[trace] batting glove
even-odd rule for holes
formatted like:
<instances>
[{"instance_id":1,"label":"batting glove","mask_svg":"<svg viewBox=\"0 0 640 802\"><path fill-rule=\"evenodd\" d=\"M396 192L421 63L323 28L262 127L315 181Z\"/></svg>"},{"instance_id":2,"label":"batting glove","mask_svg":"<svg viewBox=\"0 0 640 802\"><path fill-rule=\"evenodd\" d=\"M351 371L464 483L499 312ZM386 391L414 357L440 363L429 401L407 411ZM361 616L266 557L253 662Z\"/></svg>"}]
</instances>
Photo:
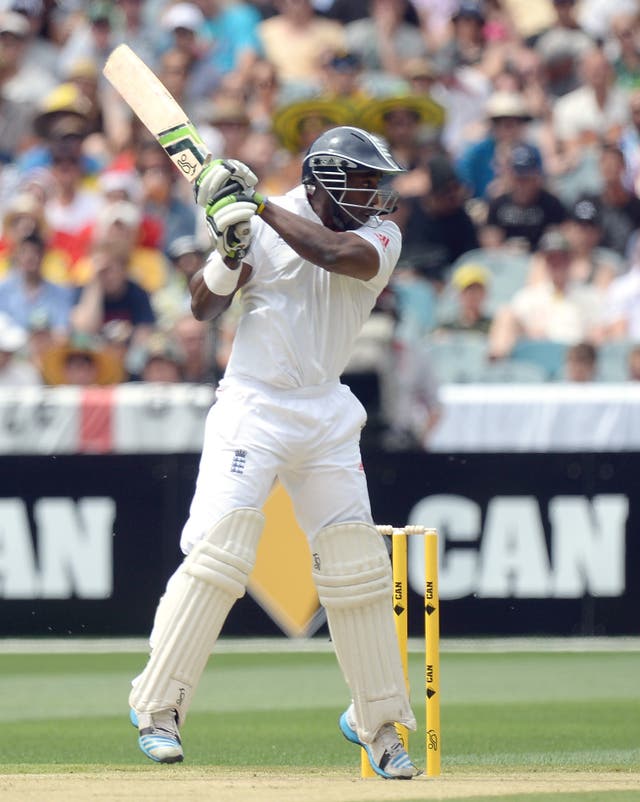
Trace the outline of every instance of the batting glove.
<instances>
[{"instance_id":1,"label":"batting glove","mask_svg":"<svg viewBox=\"0 0 640 802\"><path fill-rule=\"evenodd\" d=\"M251 244L251 220L263 203L262 196L251 195L229 195L219 200L207 207L207 221L212 238L216 243L216 247L221 256L239 260L245 256Z\"/></svg>"},{"instance_id":2,"label":"batting glove","mask_svg":"<svg viewBox=\"0 0 640 802\"><path fill-rule=\"evenodd\" d=\"M197 179L194 187L196 202L206 208L229 193L247 190L253 188L257 183L258 179L248 166L238 160L230 159L216 159L206 166ZM225 192L227 187L230 192Z\"/></svg>"}]
</instances>

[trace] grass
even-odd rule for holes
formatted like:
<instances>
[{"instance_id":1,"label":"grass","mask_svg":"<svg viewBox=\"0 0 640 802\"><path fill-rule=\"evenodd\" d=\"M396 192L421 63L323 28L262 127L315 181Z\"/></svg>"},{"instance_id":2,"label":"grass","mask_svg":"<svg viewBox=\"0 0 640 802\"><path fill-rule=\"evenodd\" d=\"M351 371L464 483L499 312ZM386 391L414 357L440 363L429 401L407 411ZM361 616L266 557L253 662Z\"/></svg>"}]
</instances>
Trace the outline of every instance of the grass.
<instances>
[{"instance_id":1,"label":"grass","mask_svg":"<svg viewBox=\"0 0 640 802\"><path fill-rule=\"evenodd\" d=\"M453 775L476 771L502 774L521 771L637 772L640 768L640 652L474 654L444 652L441 657L443 774ZM340 737L335 722L349 699L332 653L225 653L214 655L208 666L183 734L189 766L270 769L357 769L358 753ZM127 724L127 698L130 679L144 666L145 656L134 654L0 654L0 773L148 769L138 752L133 728ZM423 733L422 656L410 654L410 671L414 708ZM607 791L606 798L621 802L640 798L640 792ZM601 800L602 795L562 793L562 802ZM423 762L424 750L422 735L413 735L412 748L416 761ZM518 802L545 799L543 794L517 796Z\"/></svg>"}]
</instances>

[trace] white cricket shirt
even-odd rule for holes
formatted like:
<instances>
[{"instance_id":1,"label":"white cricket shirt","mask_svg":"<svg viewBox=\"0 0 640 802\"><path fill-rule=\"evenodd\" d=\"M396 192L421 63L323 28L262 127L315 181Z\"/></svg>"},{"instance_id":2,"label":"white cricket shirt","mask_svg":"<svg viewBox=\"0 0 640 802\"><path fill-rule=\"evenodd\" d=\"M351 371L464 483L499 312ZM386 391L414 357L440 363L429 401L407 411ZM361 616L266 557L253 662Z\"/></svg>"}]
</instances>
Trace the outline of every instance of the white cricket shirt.
<instances>
[{"instance_id":1,"label":"white cricket shirt","mask_svg":"<svg viewBox=\"0 0 640 802\"><path fill-rule=\"evenodd\" d=\"M353 232L372 243L378 252L380 262L377 276L367 281L332 273L305 260L284 242L275 231L259 219L255 217L253 243L245 261L254 267L251 278L241 291L241 315L224 379L256 380L279 388L313 387L338 380L348 361L355 340L382 290L388 282L400 254L402 233L394 222L385 219L378 228L360 227ZM300 185L285 195L269 200L309 220L320 221L308 202L304 188Z\"/></svg>"}]
</instances>

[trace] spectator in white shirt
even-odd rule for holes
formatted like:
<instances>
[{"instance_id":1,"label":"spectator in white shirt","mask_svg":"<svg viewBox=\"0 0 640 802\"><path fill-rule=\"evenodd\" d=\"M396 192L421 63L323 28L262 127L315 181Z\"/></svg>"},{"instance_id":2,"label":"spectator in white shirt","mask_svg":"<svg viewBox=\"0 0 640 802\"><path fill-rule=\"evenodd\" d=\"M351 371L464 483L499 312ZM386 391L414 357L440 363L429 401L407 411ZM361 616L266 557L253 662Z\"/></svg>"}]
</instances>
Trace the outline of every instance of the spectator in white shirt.
<instances>
[{"instance_id":1,"label":"spectator in white shirt","mask_svg":"<svg viewBox=\"0 0 640 802\"><path fill-rule=\"evenodd\" d=\"M494 360L509 356L519 339L550 341L571 345L596 339L600 320L599 295L595 287L571 282L571 252L568 240L559 231L550 230L541 239L539 248L545 258L549 278L540 284L528 285L517 292L510 303L498 309L489 332L489 353Z\"/></svg>"}]
</instances>

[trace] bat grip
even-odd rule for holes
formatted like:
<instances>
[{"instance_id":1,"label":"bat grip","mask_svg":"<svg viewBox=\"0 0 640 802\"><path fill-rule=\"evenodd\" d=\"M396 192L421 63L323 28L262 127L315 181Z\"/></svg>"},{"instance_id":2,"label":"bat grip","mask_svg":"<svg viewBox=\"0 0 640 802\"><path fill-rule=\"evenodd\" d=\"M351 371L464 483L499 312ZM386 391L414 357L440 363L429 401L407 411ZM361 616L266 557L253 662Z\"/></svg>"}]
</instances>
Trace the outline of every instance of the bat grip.
<instances>
[{"instance_id":1,"label":"bat grip","mask_svg":"<svg viewBox=\"0 0 640 802\"><path fill-rule=\"evenodd\" d=\"M208 205L212 205L219 200L232 194L242 193L243 189L244 189L240 183L236 181L230 181L214 194L208 202Z\"/></svg>"}]
</instances>

